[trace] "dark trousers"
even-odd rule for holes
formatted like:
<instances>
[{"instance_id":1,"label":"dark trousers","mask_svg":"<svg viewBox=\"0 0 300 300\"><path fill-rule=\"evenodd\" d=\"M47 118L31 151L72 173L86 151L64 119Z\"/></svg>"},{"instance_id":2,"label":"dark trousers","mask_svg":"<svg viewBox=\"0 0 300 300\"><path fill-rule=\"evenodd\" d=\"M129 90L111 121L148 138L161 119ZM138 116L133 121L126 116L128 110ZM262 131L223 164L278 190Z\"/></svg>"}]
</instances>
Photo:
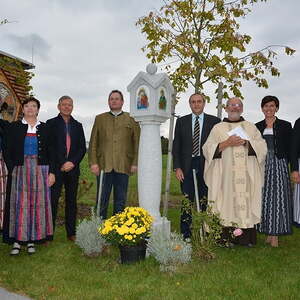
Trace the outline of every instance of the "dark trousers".
<instances>
[{"instance_id":1,"label":"dark trousers","mask_svg":"<svg viewBox=\"0 0 300 300\"><path fill-rule=\"evenodd\" d=\"M65 188L65 226L68 237L75 235L76 231L76 225L77 203L77 192L78 188L79 172L76 170L68 172L60 172L56 175L56 179L55 183L51 188L52 217L53 219L53 231L55 228L55 223L57 214L59 198L60 198L62 188L63 184Z\"/></svg>"},{"instance_id":2,"label":"dark trousers","mask_svg":"<svg viewBox=\"0 0 300 300\"><path fill-rule=\"evenodd\" d=\"M107 213L111 191L113 186L114 205L113 208L113 215L124 210L127 197L127 193L129 176L127 174L115 172L113 169L111 172L104 173L103 178L102 186L102 190L100 202L100 216L103 220L107 218ZM100 176L97 176L97 199L98 201L99 180Z\"/></svg>"},{"instance_id":3,"label":"dark trousers","mask_svg":"<svg viewBox=\"0 0 300 300\"><path fill-rule=\"evenodd\" d=\"M192 158L191 168L184 176L184 180L181 184L181 188L182 192L189 201L191 205L194 205L195 193L193 174L193 168L196 172L198 191L200 203L200 207L201 211L206 210L207 187L203 179L204 165L205 161L203 156L197 157ZM184 238L188 238L191 237L191 231L192 217L191 210L187 208L183 205L181 209L180 228Z\"/></svg>"}]
</instances>

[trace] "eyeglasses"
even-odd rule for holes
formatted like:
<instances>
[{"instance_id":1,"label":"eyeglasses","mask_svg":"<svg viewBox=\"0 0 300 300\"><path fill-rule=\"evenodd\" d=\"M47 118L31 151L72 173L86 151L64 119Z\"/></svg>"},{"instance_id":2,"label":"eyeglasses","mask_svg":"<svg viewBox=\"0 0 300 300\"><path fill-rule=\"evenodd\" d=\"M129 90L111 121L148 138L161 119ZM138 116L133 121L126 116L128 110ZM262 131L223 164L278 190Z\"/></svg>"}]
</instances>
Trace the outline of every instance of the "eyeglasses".
<instances>
[{"instance_id":1,"label":"eyeglasses","mask_svg":"<svg viewBox=\"0 0 300 300\"><path fill-rule=\"evenodd\" d=\"M227 107L233 107L231 108L236 107L242 107L243 105L239 103L233 103L231 104L227 104Z\"/></svg>"}]
</instances>

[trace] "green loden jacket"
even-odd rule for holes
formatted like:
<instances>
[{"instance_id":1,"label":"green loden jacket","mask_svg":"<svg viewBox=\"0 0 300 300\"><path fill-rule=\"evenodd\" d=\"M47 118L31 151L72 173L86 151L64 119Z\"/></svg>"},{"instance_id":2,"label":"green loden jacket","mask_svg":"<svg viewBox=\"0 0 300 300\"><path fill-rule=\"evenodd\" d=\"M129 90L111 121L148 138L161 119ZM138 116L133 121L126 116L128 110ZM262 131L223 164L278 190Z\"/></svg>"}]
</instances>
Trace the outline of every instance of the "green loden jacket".
<instances>
[{"instance_id":1,"label":"green loden jacket","mask_svg":"<svg viewBox=\"0 0 300 300\"><path fill-rule=\"evenodd\" d=\"M110 172L114 170L119 173L124 173L130 175L130 169L132 165L137 166L140 131L139 125L126 111L117 116L112 115L110 111L96 116L93 127L89 143L89 149L88 153L89 161L89 165L98 164L101 170L105 172Z\"/></svg>"}]
</instances>

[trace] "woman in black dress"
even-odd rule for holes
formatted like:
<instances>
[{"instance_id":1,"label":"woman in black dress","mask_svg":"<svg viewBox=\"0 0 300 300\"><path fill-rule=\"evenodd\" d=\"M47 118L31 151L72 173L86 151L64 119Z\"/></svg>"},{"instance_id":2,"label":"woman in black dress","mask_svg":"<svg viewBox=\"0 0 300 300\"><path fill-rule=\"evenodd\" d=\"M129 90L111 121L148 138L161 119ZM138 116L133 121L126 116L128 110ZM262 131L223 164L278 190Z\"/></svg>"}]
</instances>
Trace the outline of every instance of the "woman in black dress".
<instances>
[{"instance_id":1,"label":"woman in black dress","mask_svg":"<svg viewBox=\"0 0 300 300\"><path fill-rule=\"evenodd\" d=\"M265 119L255 124L266 141L268 149L265 166L265 180L263 190L261 222L258 227L259 232L267 234L267 243L274 247L278 247L278 236L291 233L292 214L291 213L291 187L288 167L290 150L290 142L292 134L292 124L284 120L279 119L275 115L279 108L279 100L274 96L267 96L262 99L261 104L262 111L265 115Z\"/></svg>"}]
</instances>

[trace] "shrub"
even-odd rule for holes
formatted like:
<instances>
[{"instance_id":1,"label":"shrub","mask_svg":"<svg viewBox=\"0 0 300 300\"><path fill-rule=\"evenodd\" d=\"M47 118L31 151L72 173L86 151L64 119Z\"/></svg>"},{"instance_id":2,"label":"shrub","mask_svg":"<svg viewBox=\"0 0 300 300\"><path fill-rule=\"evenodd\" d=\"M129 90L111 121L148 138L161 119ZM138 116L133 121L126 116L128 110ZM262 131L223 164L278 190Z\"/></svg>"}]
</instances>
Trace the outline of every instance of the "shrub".
<instances>
[{"instance_id":1,"label":"shrub","mask_svg":"<svg viewBox=\"0 0 300 300\"><path fill-rule=\"evenodd\" d=\"M182 235L176 233L172 233L167 238L163 232L157 232L153 235L152 235L148 242L147 251L148 249L149 254L153 256L160 264L160 271L175 271L178 265L183 264L189 263L191 260L192 248L191 244L184 241Z\"/></svg>"},{"instance_id":2,"label":"shrub","mask_svg":"<svg viewBox=\"0 0 300 300\"><path fill-rule=\"evenodd\" d=\"M101 226L102 222L101 218L96 216L94 212L93 208L91 208L91 217L88 219L84 219L78 224L76 232L76 243L83 251L85 255L90 256L97 256L101 254L107 244L105 240L98 232L98 228Z\"/></svg>"}]
</instances>

